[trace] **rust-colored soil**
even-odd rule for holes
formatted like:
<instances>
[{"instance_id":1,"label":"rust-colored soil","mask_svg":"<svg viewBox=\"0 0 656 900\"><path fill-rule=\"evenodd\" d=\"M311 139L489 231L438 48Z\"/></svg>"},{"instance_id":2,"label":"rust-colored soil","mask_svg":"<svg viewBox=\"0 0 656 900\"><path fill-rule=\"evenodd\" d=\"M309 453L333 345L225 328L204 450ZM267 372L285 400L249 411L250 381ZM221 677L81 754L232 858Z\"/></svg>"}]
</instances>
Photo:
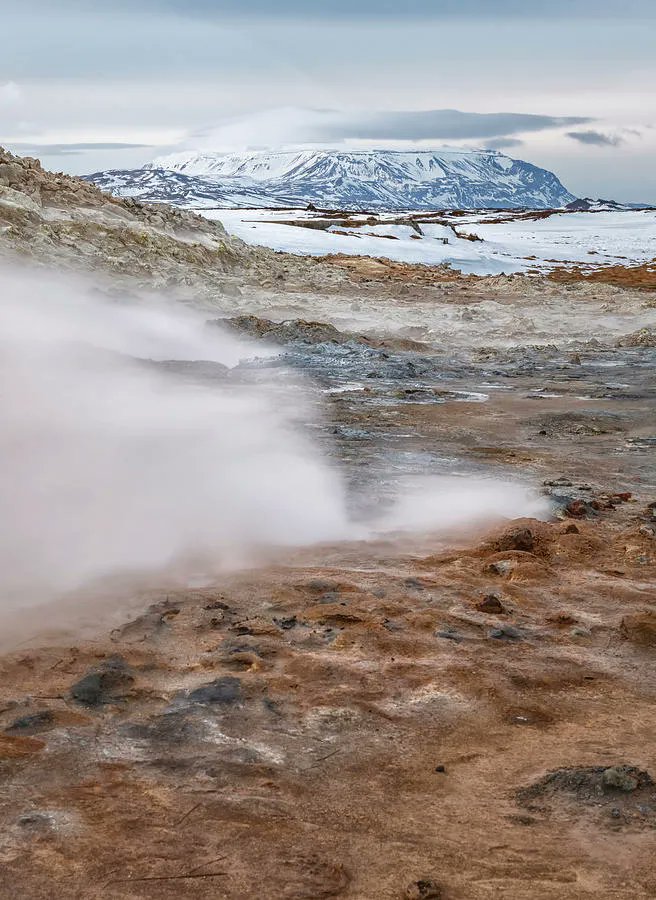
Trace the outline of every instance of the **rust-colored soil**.
<instances>
[{"instance_id":1,"label":"rust-colored soil","mask_svg":"<svg viewBox=\"0 0 656 900\"><path fill-rule=\"evenodd\" d=\"M602 267L589 270L583 270L577 267L567 268L556 268L548 274L550 278L560 283L571 283L580 281L592 283L607 284L626 288L652 291L656 289L656 260L642 265L623 266L619 265Z\"/></svg>"},{"instance_id":2,"label":"rust-colored soil","mask_svg":"<svg viewBox=\"0 0 656 900\"><path fill-rule=\"evenodd\" d=\"M148 611L97 640L19 651L2 660L2 723L12 733L0 742L3 830L3 896L87 898L395 898L428 896L415 883L440 885L442 897L454 900L616 898L635 900L656 896L653 854L656 844L656 808L612 787L597 799L553 789L543 800L539 780L558 768L629 765L654 773L653 733L654 675L653 585L656 574L653 539L640 531L645 512L630 501L595 523L517 521L504 526L473 547L412 556L387 546L361 545L356 564L336 565L340 548L325 551L329 566L300 553L279 568L233 576L202 590L173 590L143 599ZM85 674L113 672L96 704L74 699Z\"/></svg>"}]
</instances>

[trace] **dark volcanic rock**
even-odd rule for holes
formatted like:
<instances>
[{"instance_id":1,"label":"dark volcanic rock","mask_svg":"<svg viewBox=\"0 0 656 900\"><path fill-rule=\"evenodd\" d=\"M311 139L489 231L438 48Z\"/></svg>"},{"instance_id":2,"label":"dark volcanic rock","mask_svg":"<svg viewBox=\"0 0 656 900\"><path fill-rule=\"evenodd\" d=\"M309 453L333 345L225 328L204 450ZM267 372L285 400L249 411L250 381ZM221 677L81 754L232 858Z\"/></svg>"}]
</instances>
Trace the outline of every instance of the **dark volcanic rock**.
<instances>
[{"instance_id":1,"label":"dark volcanic rock","mask_svg":"<svg viewBox=\"0 0 656 900\"><path fill-rule=\"evenodd\" d=\"M623 796L634 795L653 803L656 799L656 786L649 773L631 765L622 764L617 766L571 767L563 768L550 772L530 786L520 789L517 794L518 801L525 805L541 799L557 796L564 796L586 805L603 805L610 802L615 803ZM656 807L651 812L656 813Z\"/></svg>"},{"instance_id":2,"label":"dark volcanic rock","mask_svg":"<svg viewBox=\"0 0 656 900\"><path fill-rule=\"evenodd\" d=\"M211 704L230 705L237 702L241 699L241 683L239 679L232 676L225 676L198 688L191 692L188 696L188 700L194 703L203 704Z\"/></svg>"},{"instance_id":3,"label":"dark volcanic rock","mask_svg":"<svg viewBox=\"0 0 656 900\"><path fill-rule=\"evenodd\" d=\"M333 326L325 323L296 320L289 320L278 323L251 315L241 315L231 318L211 320L207 324L231 329L255 338L268 340L283 344L297 342L313 344L320 343L345 343L353 337L341 332Z\"/></svg>"},{"instance_id":4,"label":"dark volcanic rock","mask_svg":"<svg viewBox=\"0 0 656 900\"><path fill-rule=\"evenodd\" d=\"M489 633L489 637L496 640L505 641L519 641L523 639L523 633L518 629L510 625L506 625L502 627L492 629Z\"/></svg>"},{"instance_id":5,"label":"dark volcanic rock","mask_svg":"<svg viewBox=\"0 0 656 900\"><path fill-rule=\"evenodd\" d=\"M108 661L96 670L90 672L72 686L70 692L72 698L82 704L88 706L93 707L123 699L128 690L134 682L134 678L128 665L121 658L117 657Z\"/></svg>"},{"instance_id":6,"label":"dark volcanic rock","mask_svg":"<svg viewBox=\"0 0 656 900\"><path fill-rule=\"evenodd\" d=\"M499 597L495 594L488 594L477 604L476 608L482 612L492 614L503 614L506 610Z\"/></svg>"},{"instance_id":7,"label":"dark volcanic rock","mask_svg":"<svg viewBox=\"0 0 656 900\"><path fill-rule=\"evenodd\" d=\"M23 733L35 733L46 730L52 726L55 720L54 715L51 710L46 710L21 717L13 721L5 730L6 734Z\"/></svg>"},{"instance_id":8,"label":"dark volcanic rock","mask_svg":"<svg viewBox=\"0 0 656 900\"><path fill-rule=\"evenodd\" d=\"M444 896L441 886L435 881L429 878L422 878L410 884L406 889L404 895L404 900L441 900Z\"/></svg>"}]
</instances>

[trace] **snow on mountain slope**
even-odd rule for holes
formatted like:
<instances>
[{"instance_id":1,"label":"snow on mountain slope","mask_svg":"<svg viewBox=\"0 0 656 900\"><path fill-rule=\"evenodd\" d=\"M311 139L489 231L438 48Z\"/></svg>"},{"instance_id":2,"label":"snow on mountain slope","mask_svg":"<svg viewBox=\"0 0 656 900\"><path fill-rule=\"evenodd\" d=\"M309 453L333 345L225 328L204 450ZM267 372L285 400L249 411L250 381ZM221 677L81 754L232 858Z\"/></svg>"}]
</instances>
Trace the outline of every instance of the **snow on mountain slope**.
<instances>
[{"instance_id":1,"label":"snow on mountain slope","mask_svg":"<svg viewBox=\"0 0 656 900\"><path fill-rule=\"evenodd\" d=\"M324 208L393 210L455 208L552 208L562 206L576 199L563 186L554 174L524 161L512 159L497 151L456 149L417 152L380 150L354 151L335 150L265 151L230 154L187 152L161 157L141 169L101 172L88 176L88 180L115 194L200 208L217 207L261 207L304 206L311 203Z\"/></svg>"}]
</instances>

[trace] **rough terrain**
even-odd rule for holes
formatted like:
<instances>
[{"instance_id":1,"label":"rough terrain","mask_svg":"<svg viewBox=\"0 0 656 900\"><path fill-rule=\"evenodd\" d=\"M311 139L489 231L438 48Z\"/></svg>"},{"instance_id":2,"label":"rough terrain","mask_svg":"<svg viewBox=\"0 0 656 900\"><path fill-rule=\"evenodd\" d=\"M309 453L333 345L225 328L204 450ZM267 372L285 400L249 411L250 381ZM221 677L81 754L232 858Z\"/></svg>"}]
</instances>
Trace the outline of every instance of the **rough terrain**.
<instances>
[{"instance_id":1,"label":"rough terrain","mask_svg":"<svg viewBox=\"0 0 656 900\"><path fill-rule=\"evenodd\" d=\"M207 311L208 318L280 346L281 363L309 374L328 410L318 439L345 473L356 513L406 475L434 472L514 476L550 495L551 519L500 521L474 533L409 534L288 552L272 564L194 586L168 581L134 585L118 580L68 599L69 617L55 632L30 618L18 645L5 641L0 665L1 897L313 899L318 898L484 900L645 900L656 896L656 758L653 739L656 668L655 296L650 285L520 277L464 278L447 271L361 259L312 261L246 248L217 225L178 211L115 200L86 184L6 155L0 158L0 268L18 260L97 273L102 289L130 298L155 289Z\"/></svg>"}]
</instances>

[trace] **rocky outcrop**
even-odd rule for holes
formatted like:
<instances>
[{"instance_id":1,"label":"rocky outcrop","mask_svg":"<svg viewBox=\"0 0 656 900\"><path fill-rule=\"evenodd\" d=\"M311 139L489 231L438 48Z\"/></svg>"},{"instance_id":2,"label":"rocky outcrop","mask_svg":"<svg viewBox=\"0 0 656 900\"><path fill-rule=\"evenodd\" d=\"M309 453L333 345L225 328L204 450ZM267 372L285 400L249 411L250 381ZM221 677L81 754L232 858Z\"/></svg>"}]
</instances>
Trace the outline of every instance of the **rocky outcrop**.
<instances>
[{"instance_id":1,"label":"rocky outcrop","mask_svg":"<svg viewBox=\"0 0 656 900\"><path fill-rule=\"evenodd\" d=\"M37 159L17 157L0 147L0 254L12 254L37 264L56 265L60 267L110 272L114 276L136 276L150 287L197 285L199 292L221 293L222 284L226 284L226 294L232 293L225 275L265 272L270 277L281 265L272 251L250 248L237 239L229 237L220 223L210 221L185 210L113 197L82 179L45 170Z\"/></svg>"}]
</instances>

